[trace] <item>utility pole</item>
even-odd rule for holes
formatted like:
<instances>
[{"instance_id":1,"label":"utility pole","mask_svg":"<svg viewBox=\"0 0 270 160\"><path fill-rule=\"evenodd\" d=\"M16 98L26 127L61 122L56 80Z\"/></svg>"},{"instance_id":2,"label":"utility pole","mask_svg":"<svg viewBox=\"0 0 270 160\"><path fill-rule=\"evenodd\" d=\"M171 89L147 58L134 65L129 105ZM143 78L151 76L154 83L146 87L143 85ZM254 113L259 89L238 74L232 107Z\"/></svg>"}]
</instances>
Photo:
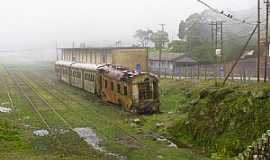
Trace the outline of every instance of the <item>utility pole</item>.
<instances>
[{"instance_id":1,"label":"utility pole","mask_svg":"<svg viewBox=\"0 0 270 160\"><path fill-rule=\"evenodd\" d=\"M224 62L224 52L223 48L224 50L223 43L223 21L221 21L220 24L220 35L221 33L220 38L220 43L221 47L220 45L221 49L221 64L225 63Z\"/></svg>"},{"instance_id":2,"label":"utility pole","mask_svg":"<svg viewBox=\"0 0 270 160\"><path fill-rule=\"evenodd\" d=\"M162 30L164 33L165 29L165 24L159 24L162 28L161 32Z\"/></svg>"},{"instance_id":3,"label":"utility pole","mask_svg":"<svg viewBox=\"0 0 270 160\"><path fill-rule=\"evenodd\" d=\"M223 48L223 25L224 21L212 21L212 22L208 24L211 26L211 33L212 47L215 53L216 57L216 78L219 71L219 65L220 63L223 64L224 55ZM220 55L216 55L217 48L221 50Z\"/></svg>"},{"instance_id":4,"label":"utility pole","mask_svg":"<svg viewBox=\"0 0 270 160\"><path fill-rule=\"evenodd\" d=\"M267 80L268 69L268 65L269 49L269 38L268 40L269 36L268 38L269 34L268 36L269 30L269 2L270 4L269 0L267 0L265 1L266 5L266 40L265 44L266 46L265 61L265 68L264 72L265 70L264 77L264 82L268 81Z\"/></svg>"},{"instance_id":5,"label":"utility pole","mask_svg":"<svg viewBox=\"0 0 270 160\"><path fill-rule=\"evenodd\" d=\"M218 47L218 23L216 20L215 25L215 49L219 48Z\"/></svg>"},{"instance_id":6,"label":"utility pole","mask_svg":"<svg viewBox=\"0 0 270 160\"><path fill-rule=\"evenodd\" d=\"M208 24L211 26L211 46L213 50L214 48L214 28L212 24Z\"/></svg>"},{"instance_id":7,"label":"utility pole","mask_svg":"<svg viewBox=\"0 0 270 160\"><path fill-rule=\"evenodd\" d=\"M162 48L164 47L164 43L166 42L162 41L157 43L160 43L158 44L159 46L159 72L158 75L160 79L161 76L161 67L162 53ZM162 27L161 30L163 32L165 32L165 24L158 24Z\"/></svg>"},{"instance_id":8,"label":"utility pole","mask_svg":"<svg viewBox=\"0 0 270 160\"><path fill-rule=\"evenodd\" d=\"M260 55L261 51L260 42L260 22L261 24L260 17L260 8L261 10L260 5L260 0L258 0L257 13L258 13L257 26L258 35L257 36L257 51L258 49L257 53L258 51L257 56L257 82L261 81L260 80Z\"/></svg>"},{"instance_id":9,"label":"utility pole","mask_svg":"<svg viewBox=\"0 0 270 160\"><path fill-rule=\"evenodd\" d=\"M161 27L161 31L164 32L165 32L165 24L159 24ZM166 42L162 42L162 47L164 47L165 43Z\"/></svg>"},{"instance_id":10,"label":"utility pole","mask_svg":"<svg viewBox=\"0 0 270 160\"><path fill-rule=\"evenodd\" d=\"M224 85L230 76L230 74L231 74L238 63L242 56L244 54L247 47L250 41L258 28L259 25L256 25L256 26L252 32L249 38L245 44L241 52L238 56L232 67L226 76L223 83Z\"/></svg>"},{"instance_id":11,"label":"utility pole","mask_svg":"<svg viewBox=\"0 0 270 160\"><path fill-rule=\"evenodd\" d=\"M121 42L122 41L118 40L116 42L116 48L119 48L121 46Z\"/></svg>"}]
</instances>

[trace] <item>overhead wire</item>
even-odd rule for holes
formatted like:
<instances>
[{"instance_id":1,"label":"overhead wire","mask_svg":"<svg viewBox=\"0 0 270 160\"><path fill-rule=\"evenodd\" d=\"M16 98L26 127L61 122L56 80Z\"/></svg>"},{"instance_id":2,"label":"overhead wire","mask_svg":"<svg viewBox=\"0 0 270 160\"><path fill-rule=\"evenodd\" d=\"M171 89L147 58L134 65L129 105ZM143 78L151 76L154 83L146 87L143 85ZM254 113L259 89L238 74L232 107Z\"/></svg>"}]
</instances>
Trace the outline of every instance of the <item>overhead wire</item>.
<instances>
[{"instance_id":1,"label":"overhead wire","mask_svg":"<svg viewBox=\"0 0 270 160\"><path fill-rule=\"evenodd\" d=\"M246 24L255 26L253 25L257 25L256 23L252 23L247 21L248 20L242 20L233 16L232 14L226 14L223 10L219 11L219 10L213 7L207 3L201 0L197 0L197 1L205 6L215 13L222 15L228 18L229 19L236 21L241 22L241 24Z\"/></svg>"}]
</instances>

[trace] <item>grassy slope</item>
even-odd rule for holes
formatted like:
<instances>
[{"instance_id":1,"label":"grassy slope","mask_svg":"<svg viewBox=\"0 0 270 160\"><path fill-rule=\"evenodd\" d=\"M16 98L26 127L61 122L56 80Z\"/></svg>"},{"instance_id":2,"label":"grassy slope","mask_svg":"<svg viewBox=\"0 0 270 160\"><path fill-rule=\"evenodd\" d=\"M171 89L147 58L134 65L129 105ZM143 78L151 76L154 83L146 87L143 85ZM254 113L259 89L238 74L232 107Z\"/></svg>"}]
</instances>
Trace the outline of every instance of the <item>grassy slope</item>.
<instances>
[{"instance_id":1,"label":"grassy slope","mask_svg":"<svg viewBox=\"0 0 270 160\"><path fill-rule=\"evenodd\" d=\"M171 139L180 145L203 149L214 157L228 157L235 156L249 145L268 129L270 128L270 84L241 84L231 83L223 87L216 87L210 82L204 82L198 83L182 81L163 81L162 83L163 93L162 99L164 112L173 111L173 110L179 112L167 117L165 113L163 119L159 117L157 121L162 121L165 125L165 129L156 130L172 138ZM172 108L167 106L176 106ZM152 122L152 118L147 118L151 120Z\"/></svg>"},{"instance_id":2,"label":"grassy slope","mask_svg":"<svg viewBox=\"0 0 270 160\"><path fill-rule=\"evenodd\" d=\"M108 150L122 155L126 155L129 159L143 159L147 160L156 159L159 154L165 159L177 159L182 160L195 159L207 159L199 155L192 150L184 148L179 149L169 148L165 143L154 141L151 137L155 121L161 118L171 117L171 115L165 114L144 117L130 114L113 105L100 102L98 99L80 90L56 81L53 70L53 66L49 66L46 64L43 66L30 66L26 67L21 66L15 67L24 73L25 79L29 80L29 84L51 104L55 107L56 111L60 113L73 127L90 127L95 128L97 133L104 141L104 145ZM0 136L1 148L0 146L1 155L0 159L52 159L111 159L111 158L92 149L74 133L70 132L60 135L58 134L47 137L36 137L32 136L32 131L36 129L45 128L39 120L38 116L32 111L29 105L14 86L14 84L1 67L0 69L0 77L7 77L4 82L0 81L1 89L7 83L12 87L12 97L16 107L16 111L8 114L0 113ZM43 107L42 112L48 114L48 117L53 117L48 121L56 128L62 128L66 129L64 124L51 113ZM126 134L136 137L144 146L135 142L126 142L122 143L117 139L127 136ZM63 105L46 90L40 85L41 82L48 85L50 91L68 103L68 105ZM8 100L6 90L0 90L0 102L4 102ZM147 124L136 125L132 122L134 118L146 119ZM171 104L166 107L164 105L164 111L175 110L177 107ZM11 136L10 140L2 136ZM117 127L121 127L125 132L124 132ZM31 127L25 127L25 125L31 125ZM39 79L38 76L45 77ZM135 148L130 146L135 144Z\"/></svg>"}]
</instances>

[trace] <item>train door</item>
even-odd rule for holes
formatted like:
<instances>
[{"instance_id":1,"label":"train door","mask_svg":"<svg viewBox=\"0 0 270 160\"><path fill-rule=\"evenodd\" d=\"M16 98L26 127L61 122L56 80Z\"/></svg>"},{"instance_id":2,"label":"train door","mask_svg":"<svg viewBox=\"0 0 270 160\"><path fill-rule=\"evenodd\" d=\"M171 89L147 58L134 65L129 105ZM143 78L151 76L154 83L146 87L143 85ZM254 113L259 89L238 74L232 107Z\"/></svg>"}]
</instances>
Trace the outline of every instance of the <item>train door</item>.
<instances>
[{"instance_id":1,"label":"train door","mask_svg":"<svg viewBox=\"0 0 270 160\"><path fill-rule=\"evenodd\" d=\"M96 74L96 83L95 81L96 85L95 84L96 88L96 92L98 96L101 96L102 88L102 76L100 74Z\"/></svg>"}]
</instances>

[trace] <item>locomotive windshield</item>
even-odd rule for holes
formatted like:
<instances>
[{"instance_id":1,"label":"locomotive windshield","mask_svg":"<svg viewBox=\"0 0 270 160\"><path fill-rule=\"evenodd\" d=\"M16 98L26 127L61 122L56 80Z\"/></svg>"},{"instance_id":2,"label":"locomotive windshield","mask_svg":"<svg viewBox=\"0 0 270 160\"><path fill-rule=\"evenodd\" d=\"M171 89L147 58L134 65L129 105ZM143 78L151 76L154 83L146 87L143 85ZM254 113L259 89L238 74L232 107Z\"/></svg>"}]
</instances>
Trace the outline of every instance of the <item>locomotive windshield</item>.
<instances>
[{"instance_id":1,"label":"locomotive windshield","mask_svg":"<svg viewBox=\"0 0 270 160\"><path fill-rule=\"evenodd\" d=\"M153 99L153 89L152 84L151 84L149 79L148 78L144 80L144 82L138 84L139 92L139 100L141 101L151 99Z\"/></svg>"}]
</instances>

